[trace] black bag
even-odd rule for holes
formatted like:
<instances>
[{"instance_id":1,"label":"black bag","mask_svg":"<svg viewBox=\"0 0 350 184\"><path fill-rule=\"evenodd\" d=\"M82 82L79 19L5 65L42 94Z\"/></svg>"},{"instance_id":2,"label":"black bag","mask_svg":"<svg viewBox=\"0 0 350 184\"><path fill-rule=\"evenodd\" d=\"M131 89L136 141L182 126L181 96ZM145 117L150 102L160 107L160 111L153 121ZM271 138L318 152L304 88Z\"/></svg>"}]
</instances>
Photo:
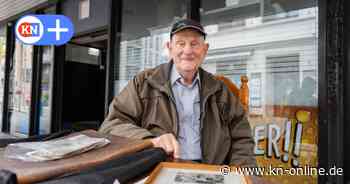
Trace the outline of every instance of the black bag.
<instances>
[{"instance_id":1,"label":"black bag","mask_svg":"<svg viewBox=\"0 0 350 184\"><path fill-rule=\"evenodd\" d=\"M59 178L48 180L49 181L40 182L40 184L111 184L117 179L121 184L126 183L134 179L144 175L151 171L157 164L167 159L167 155L163 149L157 148L152 148L139 152L116 159L78 172L67 174Z\"/></svg>"},{"instance_id":2,"label":"black bag","mask_svg":"<svg viewBox=\"0 0 350 184\"><path fill-rule=\"evenodd\" d=\"M17 184L17 181L16 174L10 171L6 170L0 170L0 184Z\"/></svg>"}]
</instances>

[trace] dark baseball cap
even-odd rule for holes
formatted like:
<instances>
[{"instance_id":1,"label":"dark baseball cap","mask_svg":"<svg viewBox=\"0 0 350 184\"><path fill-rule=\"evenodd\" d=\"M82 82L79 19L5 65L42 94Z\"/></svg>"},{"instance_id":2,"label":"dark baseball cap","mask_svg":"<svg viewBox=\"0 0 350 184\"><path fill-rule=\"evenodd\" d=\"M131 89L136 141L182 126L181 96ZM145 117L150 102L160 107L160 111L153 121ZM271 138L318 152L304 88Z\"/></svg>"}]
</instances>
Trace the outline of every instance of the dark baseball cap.
<instances>
[{"instance_id":1,"label":"dark baseball cap","mask_svg":"<svg viewBox=\"0 0 350 184\"><path fill-rule=\"evenodd\" d=\"M185 29L192 29L197 31L204 36L205 39L206 34L202 25L199 23L193 20L187 19L183 19L174 23L172 26L170 34L170 38L172 38L173 35L178 32Z\"/></svg>"}]
</instances>

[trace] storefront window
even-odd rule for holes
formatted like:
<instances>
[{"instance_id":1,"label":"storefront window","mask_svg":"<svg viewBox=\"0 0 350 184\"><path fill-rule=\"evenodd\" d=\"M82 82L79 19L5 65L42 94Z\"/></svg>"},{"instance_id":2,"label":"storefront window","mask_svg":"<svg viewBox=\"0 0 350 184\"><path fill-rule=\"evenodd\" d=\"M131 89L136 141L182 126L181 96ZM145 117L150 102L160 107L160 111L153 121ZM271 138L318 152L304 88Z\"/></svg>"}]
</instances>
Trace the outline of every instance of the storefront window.
<instances>
[{"instance_id":1,"label":"storefront window","mask_svg":"<svg viewBox=\"0 0 350 184\"><path fill-rule=\"evenodd\" d=\"M116 78L114 83L115 87L115 93L118 94L132 77L146 68L150 68L168 61L167 53L165 51L165 42L169 40L169 33L170 27L174 21L174 20L186 17L186 0L161 0L163 1L151 0L140 1L134 0L123 0L122 27L120 50L120 62L117 68L116 74Z\"/></svg>"},{"instance_id":2,"label":"storefront window","mask_svg":"<svg viewBox=\"0 0 350 184\"><path fill-rule=\"evenodd\" d=\"M4 91L5 75L5 63L6 45L6 26L0 26L0 131L2 128L2 124L3 100Z\"/></svg>"},{"instance_id":3,"label":"storefront window","mask_svg":"<svg viewBox=\"0 0 350 184\"><path fill-rule=\"evenodd\" d=\"M39 123L39 133L42 134L46 134L50 133L51 125L51 112L52 104L51 106L52 98L52 82L53 74L54 52L54 46L43 46L42 58L41 83L41 90L40 103L39 112L40 116ZM45 10L45 14L55 14L55 7L50 7Z\"/></svg>"},{"instance_id":4,"label":"storefront window","mask_svg":"<svg viewBox=\"0 0 350 184\"><path fill-rule=\"evenodd\" d=\"M39 110L40 116L40 134L48 134L50 131L51 110L52 92L52 81L53 69L54 51L54 47L52 46L44 46L43 49L42 71L41 86L40 108Z\"/></svg>"},{"instance_id":5,"label":"storefront window","mask_svg":"<svg viewBox=\"0 0 350 184\"><path fill-rule=\"evenodd\" d=\"M256 144L255 153L259 166L267 168L271 165L273 167L289 168L302 167L317 167L318 123L317 119L318 115L318 42L318 9L316 0L295 1L291 0L222 0L216 1L202 0L200 10L202 23L208 33L208 41L210 45L207 58L203 66L210 72L228 77L240 88L241 83L240 79L242 75L248 77L249 99L248 116ZM316 174L310 176L304 173L299 176L288 175L262 176L268 180L275 181L279 183L318 183Z\"/></svg>"},{"instance_id":6,"label":"storefront window","mask_svg":"<svg viewBox=\"0 0 350 184\"><path fill-rule=\"evenodd\" d=\"M29 121L31 98L32 70L33 46L22 44L20 41L16 40L15 45L15 49L13 57L13 62L11 66L10 76L9 107L9 111L10 129L10 133L16 135L28 135L29 129Z\"/></svg>"}]
</instances>

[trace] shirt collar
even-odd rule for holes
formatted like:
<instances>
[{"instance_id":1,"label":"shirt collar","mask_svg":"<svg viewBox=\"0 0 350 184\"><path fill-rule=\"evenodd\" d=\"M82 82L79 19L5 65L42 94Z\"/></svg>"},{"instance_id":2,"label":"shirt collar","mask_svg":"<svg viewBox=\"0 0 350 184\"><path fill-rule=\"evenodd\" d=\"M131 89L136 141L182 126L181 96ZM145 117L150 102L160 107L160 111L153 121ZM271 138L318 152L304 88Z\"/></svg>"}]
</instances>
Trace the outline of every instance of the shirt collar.
<instances>
[{"instance_id":1,"label":"shirt collar","mask_svg":"<svg viewBox=\"0 0 350 184\"><path fill-rule=\"evenodd\" d=\"M173 66L171 68L171 75L170 79L171 83L171 86L174 86L176 82L181 80L182 79L184 78L179 74L174 65L173 63ZM200 86L200 78L198 74L198 72L197 72L194 80L193 81L192 85L190 86L192 86L196 83L198 83Z\"/></svg>"}]
</instances>

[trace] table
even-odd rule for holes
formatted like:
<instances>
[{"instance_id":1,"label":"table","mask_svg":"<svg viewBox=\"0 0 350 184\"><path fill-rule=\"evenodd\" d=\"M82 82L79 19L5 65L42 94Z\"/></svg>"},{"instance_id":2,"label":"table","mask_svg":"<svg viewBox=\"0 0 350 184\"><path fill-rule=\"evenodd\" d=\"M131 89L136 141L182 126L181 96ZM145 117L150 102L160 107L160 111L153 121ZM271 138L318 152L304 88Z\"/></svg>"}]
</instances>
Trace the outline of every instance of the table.
<instances>
[{"instance_id":1,"label":"table","mask_svg":"<svg viewBox=\"0 0 350 184\"><path fill-rule=\"evenodd\" d=\"M67 158L63 159L44 162L28 162L0 157L0 169L4 169L16 173L18 181L18 183L33 183L45 180L49 178L53 178L68 173L74 172L88 168L113 159L119 158L122 156L136 152L153 146L150 141L141 140L137 140L121 137L110 135L100 135L97 131L90 130L79 132L89 136L98 137L104 137L108 138L112 142L106 146L96 150L92 150L88 152ZM74 133L69 136L77 135Z\"/></svg>"}]
</instances>

